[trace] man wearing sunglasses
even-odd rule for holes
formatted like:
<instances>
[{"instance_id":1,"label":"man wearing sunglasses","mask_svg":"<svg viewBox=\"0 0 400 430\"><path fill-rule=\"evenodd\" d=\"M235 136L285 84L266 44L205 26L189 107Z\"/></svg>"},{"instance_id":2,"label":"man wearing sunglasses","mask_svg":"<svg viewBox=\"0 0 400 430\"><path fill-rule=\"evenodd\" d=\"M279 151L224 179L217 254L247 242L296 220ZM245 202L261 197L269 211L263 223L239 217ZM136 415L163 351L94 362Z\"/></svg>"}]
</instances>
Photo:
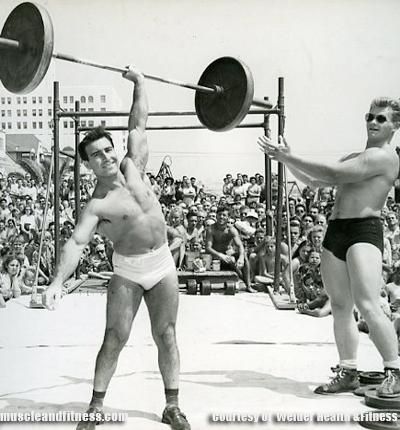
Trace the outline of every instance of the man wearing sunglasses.
<instances>
[{"instance_id":1,"label":"man wearing sunglasses","mask_svg":"<svg viewBox=\"0 0 400 430\"><path fill-rule=\"evenodd\" d=\"M382 281L382 263L383 235L380 213L389 192L399 173L399 158L394 148L390 146L393 135L400 126L400 101L388 98L379 98L372 101L369 111L366 115L367 141L365 149L358 153L353 153L334 163L312 161L293 154L282 137L277 145L266 137L260 137L259 142L261 149L271 157L285 164L297 178L308 185L315 187L337 186L336 199L324 241L321 266L324 286L331 300L335 338L340 360L339 365L335 370L336 375L331 382L317 387L314 393L321 394L331 394L355 390L359 385L357 370L357 362L358 331L353 315L353 308L355 304L370 328L370 336L382 357L386 378L377 390L378 395L382 397L395 397L400 395L400 361L398 356L397 341L393 326L380 307L380 288Z\"/></svg>"}]
</instances>

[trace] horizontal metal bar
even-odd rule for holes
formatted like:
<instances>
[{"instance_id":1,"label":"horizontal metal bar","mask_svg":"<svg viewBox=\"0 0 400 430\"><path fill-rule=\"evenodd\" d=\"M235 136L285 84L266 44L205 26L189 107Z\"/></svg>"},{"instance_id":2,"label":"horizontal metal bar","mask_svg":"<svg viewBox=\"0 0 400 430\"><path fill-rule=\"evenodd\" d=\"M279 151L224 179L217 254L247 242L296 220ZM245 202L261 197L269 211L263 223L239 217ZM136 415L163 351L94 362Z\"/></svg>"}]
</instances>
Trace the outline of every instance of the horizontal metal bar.
<instances>
[{"instance_id":1,"label":"horizontal metal bar","mask_svg":"<svg viewBox=\"0 0 400 430\"><path fill-rule=\"evenodd\" d=\"M261 99L255 98L254 98L252 102L252 105L259 107L266 108L266 109L270 109L274 106L273 105L272 103Z\"/></svg>"},{"instance_id":2,"label":"horizontal metal bar","mask_svg":"<svg viewBox=\"0 0 400 430\"><path fill-rule=\"evenodd\" d=\"M186 126L182 125L183 126L152 126L146 127L146 131L159 130L181 130L202 129L208 129L207 127L199 125L190 125ZM253 128L264 127L264 123L250 123L246 124L240 124L235 128ZM114 131L124 131L128 130L128 126L107 126L105 130ZM78 132L82 132L91 130L94 127L78 127Z\"/></svg>"},{"instance_id":3,"label":"horizontal metal bar","mask_svg":"<svg viewBox=\"0 0 400 430\"><path fill-rule=\"evenodd\" d=\"M57 53L53 53L52 57L62 60L76 63L106 70L121 73L125 73L128 69L125 67L123 68L110 65L106 65L102 64L92 61L80 59L73 56L67 54ZM157 76L147 74L143 74L144 77L148 79L168 84L187 88L206 93L214 94L218 91L216 88L212 88L194 84L186 83L174 80L162 78Z\"/></svg>"},{"instance_id":4,"label":"horizontal metal bar","mask_svg":"<svg viewBox=\"0 0 400 430\"><path fill-rule=\"evenodd\" d=\"M18 49L19 48L19 44L18 40L8 39L4 37L0 37L0 46L4 46L7 48L14 48Z\"/></svg>"},{"instance_id":5,"label":"horizontal metal bar","mask_svg":"<svg viewBox=\"0 0 400 430\"><path fill-rule=\"evenodd\" d=\"M95 111L91 112L73 111L59 111L58 116L61 117L125 117L129 116L130 112L128 111ZM154 116L158 117L167 116L165 117L174 116L197 116L197 113L194 111L155 111L153 112L149 112L149 116ZM248 112L249 115L262 114L276 114L280 111L276 109L271 110L263 109L255 109Z\"/></svg>"}]
</instances>

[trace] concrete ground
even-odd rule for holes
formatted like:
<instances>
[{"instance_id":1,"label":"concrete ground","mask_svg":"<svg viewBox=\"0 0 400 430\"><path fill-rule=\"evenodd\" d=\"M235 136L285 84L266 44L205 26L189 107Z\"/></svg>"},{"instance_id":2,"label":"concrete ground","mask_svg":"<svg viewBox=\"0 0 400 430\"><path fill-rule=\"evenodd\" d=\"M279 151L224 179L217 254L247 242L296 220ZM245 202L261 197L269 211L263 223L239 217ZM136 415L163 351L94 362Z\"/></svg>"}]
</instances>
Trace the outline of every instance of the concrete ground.
<instances>
[{"instance_id":1,"label":"concrete ground","mask_svg":"<svg viewBox=\"0 0 400 430\"><path fill-rule=\"evenodd\" d=\"M299 314L295 311L279 311L274 308L268 296L263 293L241 293L234 296L215 294L208 296L189 296L181 293L178 326L178 339L181 356L181 377L180 392L181 408L187 415L193 430L208 429L291 428L290 424L270 421L280 413L297 413L300 421L310 414L313 422L297 425L333 429L360 428L357 423L344 422L317 424L313 415L319 413L334 414L340 420L343 414L355 415L371 409L364 405L363 398L348 394L333 396L320 396L313 394L313 388L331 377L330 366L337 364L337 354L334 343L331 317L319 319ZM0 412L14 412L37 411L48 412L67 411L84 412L91 396L95 358L102 340L105 321L105 294L90 294L84 293L65 296L55 312L28 308L29 297L21 297L8 303L6 309L0 309ZM142 304L134 324L130 339L122 353L105 401L106 411L120 411L129 414L125 424L103 424L101 430L116 429L165 430L170 427L160 423L164 402L163 387L157 364L157 352L151 336L146 306ZM382 370L381 361L368 336L360 334L359 369L364 370ZM256 424L233 422L213 422L213 417L238 418L238 414L257 416L260 421ZM55 424L29 424L29 428L49 430L55 428L74 429L75 423ZM17 425L0 423L0 429L15 429ZM261 420L270 417L269 423Z\"/></svg>"}]
</instances>

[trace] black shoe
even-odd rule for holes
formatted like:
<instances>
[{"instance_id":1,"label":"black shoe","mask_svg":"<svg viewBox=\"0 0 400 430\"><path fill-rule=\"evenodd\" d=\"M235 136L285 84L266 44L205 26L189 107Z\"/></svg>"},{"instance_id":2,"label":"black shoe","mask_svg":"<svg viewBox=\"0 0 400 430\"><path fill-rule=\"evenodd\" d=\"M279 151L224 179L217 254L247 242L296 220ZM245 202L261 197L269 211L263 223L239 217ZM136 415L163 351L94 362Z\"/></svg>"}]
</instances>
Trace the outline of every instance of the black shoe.
<instances>
[{"instance_id":1,"label":"black shoe","mask_svg":"<svg viewBox=\"0 0 400 430\"><path fill-rule=\"evenodd\" d=\"M342 368L338 366L330 369L336 374L328 384L324 384L317 387L314 391L314 393L319 394L333 394L345 392L351 392L358 388L360 384L358 377L358 373L356 369L352 369Z\"/></svg>"},{"instance_id":2,"label":"black shoe","mask_svg":"<svg viewBox=\"0 0 400 430\"><path fill-rule=\"evenodd\" d=\"M385 368L385 378L382 383L376 390L378 396L384 398L391 398L400 396L400 369L395 369Z\"/></svg>"},{"instance_id":3,"label":"black shoe","mask_svg":"<svg viewBox=\"0 0 400 430\"><path fill-rule=\"evenodd\" d=\"M191 427L187 420L185 415L180 410L178 406L172 405L166 407L163 412L162 419L162 423L171 425L172 430L190 430Z\"/></svg>"},{"instance_id":4,"label":"black shoe","mask_svg":"<svg viewBox=\"0 0 400 430\"><path fill-rule=\"evenodd\" d=\"M96 407L90 406L88 410L87 409L86 414L88 414L88 420L84 421L83 420L79 422L76 428L76 430L94 430L96 426L96 425L103 424L104 422L104 412L100 409Z\"/></svg>"}]
</instances>

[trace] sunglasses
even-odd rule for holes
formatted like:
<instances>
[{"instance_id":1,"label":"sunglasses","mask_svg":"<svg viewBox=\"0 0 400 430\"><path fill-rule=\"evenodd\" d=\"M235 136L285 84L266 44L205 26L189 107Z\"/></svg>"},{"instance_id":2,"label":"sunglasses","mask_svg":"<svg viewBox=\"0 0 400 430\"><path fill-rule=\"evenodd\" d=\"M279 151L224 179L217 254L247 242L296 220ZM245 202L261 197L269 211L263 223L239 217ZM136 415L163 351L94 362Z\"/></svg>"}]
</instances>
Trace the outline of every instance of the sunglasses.
<instances>
[{"instance_id":1,"label":"sunglasses","mask_svg":"<svg viewBox=\"0 0 400 430\"><path fill-rule=\"evenodd\" d=\"M366 122L371 122L375 119L379 124L383 124L384 123L388 120L386 116L381 114L375 115L371 113L367 113L366 112L365 117Z\"/></svg>"}]
</instances>

